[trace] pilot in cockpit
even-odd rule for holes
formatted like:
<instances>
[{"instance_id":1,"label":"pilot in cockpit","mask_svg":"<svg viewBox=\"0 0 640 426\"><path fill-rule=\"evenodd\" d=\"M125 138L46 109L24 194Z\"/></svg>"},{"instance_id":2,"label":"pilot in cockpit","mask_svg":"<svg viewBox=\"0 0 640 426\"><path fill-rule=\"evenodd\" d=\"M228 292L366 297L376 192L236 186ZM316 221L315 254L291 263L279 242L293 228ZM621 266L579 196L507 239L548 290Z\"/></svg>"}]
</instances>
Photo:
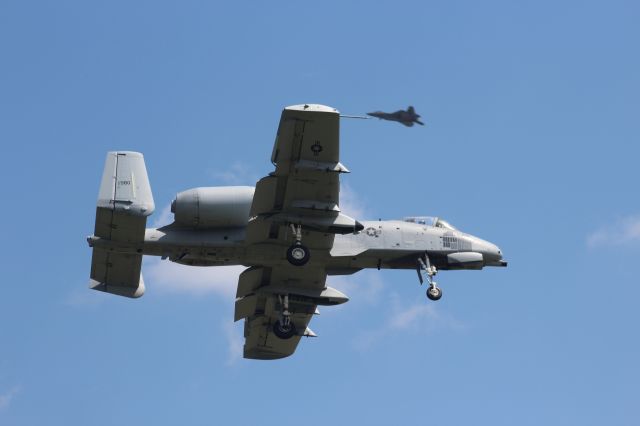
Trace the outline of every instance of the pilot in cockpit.
<instances>
[{"instance_id":1,"label":"pilot in cockpit","mask_svg":"<svg viewBox=\"0 0 640 426\"><path fill-rule=\"evenodd\" d=\"M446 221L442 219L437 217L425 216L420 216L418 217L408 217L404 218L404 221L407 222L419 224L429 226L442 228L452 230L458 230Z\"/></svg>"}]
</instances>

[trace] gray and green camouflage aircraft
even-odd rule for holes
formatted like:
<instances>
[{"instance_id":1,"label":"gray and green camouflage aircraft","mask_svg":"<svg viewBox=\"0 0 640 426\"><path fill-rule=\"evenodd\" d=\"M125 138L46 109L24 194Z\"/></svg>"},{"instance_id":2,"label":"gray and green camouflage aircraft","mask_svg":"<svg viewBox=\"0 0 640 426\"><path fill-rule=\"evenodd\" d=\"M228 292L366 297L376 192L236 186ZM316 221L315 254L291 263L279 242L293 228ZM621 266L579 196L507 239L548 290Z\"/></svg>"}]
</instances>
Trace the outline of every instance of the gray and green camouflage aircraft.
<instances>
[{"instance_id":1,"label":"gray and green camouflage aircraft","mask_svg":"<svg viewBox=\"0 0 640 426\"><path fill-rule=\"evenodd\" d=\"M348 302L347 295L326 285L328 276L352 274L366 268L389 269L416 269L420 283L428 281L427 298L439 300L443 294L433 278L439 270L481 269L486 266L507 266L497 245L460 231L441 218L420 216L388 221L360 221L345 215L339 208L340 174L350 172L339 160L339 111L328 106L305 104L283 109L271 158L275 170L258 181L255 187L201 187L178 193L171 206L175 222L157 229L146 229L147 218L155 208L143 156L139 153L124 151L108 152L98 198L94 235L88 237L89 246L93 248L89 288L136 299L146 291L140 268L143 255L158 256L173 262L198 267L212 267L224 265L243 265L247 267L239 276L235 305L235 321L244 319L244 357L254 359L279 359L293 354L302 336L317 336L308 326L319 305L328 306Z\"/></svg>"}]
</instances>

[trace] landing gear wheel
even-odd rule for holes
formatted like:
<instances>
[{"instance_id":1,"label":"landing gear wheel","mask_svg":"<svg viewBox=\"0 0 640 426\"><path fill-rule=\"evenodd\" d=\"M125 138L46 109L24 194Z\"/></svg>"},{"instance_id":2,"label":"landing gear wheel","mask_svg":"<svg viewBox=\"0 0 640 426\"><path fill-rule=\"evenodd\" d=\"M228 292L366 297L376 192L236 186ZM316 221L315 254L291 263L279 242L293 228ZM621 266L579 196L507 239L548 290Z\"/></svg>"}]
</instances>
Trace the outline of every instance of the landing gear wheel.
<instances>
[{"instance_id":1,"label":"landing gear wheel","mask_svg":"<svg viewBox=\"0 0 640 426\"><path fill-rule=\"evenodd\" d=\"M431 300L435 301L439 300L442 296L442 291L439 287L431 286L427 289L426 293L427 297Z\"/></svg>"},{"instance_id":2,"label":"landing gear wheel","mask_svg":"<svg viewBox=\"0 0 640 426\"><path fill-rule=\"evenodd\" d=\"M287 259L289 263L295 266L302 266L306 264L309 260L310 256L309 249L300 243L296 243L287 249Z\"/></svg>"},{"instance_id":3,"label":"landing gear wheel","mask_svg":"<svg viewBox=\"0 0 640 426\"><path fill-rule=\"evenodd\" d=\"M288 325L283 325L281 321L279 320L274 323L273 330L274 334L279 338L285 340L290 338L297 334L297 331L294 324L290 321Z\"/></svg>"}]
</instances>

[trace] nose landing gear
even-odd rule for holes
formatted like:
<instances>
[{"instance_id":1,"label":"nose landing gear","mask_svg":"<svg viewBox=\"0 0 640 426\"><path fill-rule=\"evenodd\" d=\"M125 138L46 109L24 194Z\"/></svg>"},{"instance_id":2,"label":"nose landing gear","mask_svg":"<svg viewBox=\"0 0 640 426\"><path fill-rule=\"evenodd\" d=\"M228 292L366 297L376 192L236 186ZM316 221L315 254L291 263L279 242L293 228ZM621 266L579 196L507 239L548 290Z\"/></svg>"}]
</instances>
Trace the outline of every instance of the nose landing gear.
<instances>
[{"instance_id":1,"label":"nose landing gear","mask_svg":"<svg viewBox=\"0 0 640 426\"><path fill-rule=\"evenodd\" d=\"M436 267L432 265L429 258L425 252L424 259L418 257L417 271L420 283L422 285L424 281L423 274L426 274L429 287L426 292L426 296L431 300L435 301L439 300L442 296L442 291L437 285L433 278L437 273Z\"/></svg>"}]
</instances>

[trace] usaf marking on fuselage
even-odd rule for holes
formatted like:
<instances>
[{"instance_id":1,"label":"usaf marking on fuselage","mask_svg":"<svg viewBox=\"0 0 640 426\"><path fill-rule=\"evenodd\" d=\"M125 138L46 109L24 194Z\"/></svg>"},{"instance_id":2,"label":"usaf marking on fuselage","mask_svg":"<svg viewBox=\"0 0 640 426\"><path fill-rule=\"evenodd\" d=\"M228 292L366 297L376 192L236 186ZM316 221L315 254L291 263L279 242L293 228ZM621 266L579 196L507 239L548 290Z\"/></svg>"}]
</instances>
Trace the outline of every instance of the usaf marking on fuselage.
<instances>
[{"instance_id":1,"label":"usaf marking on fuselage","mask_svg":"<svg viewBox=\"0 0 640 426\"><path fill-rule=\"evenodd\" d=\"M366 268L389 269L417 269L419 282L428 281L427 297L433 300L439 300L443 293L433 279L438 270L481 269L486 266L506 266L499 248L491 243L460 231L442 219L424 216L387 221L357 221L339 210L339 175L350 171L339 161L339 113L335 109L320 105L305 104L285 108L282 114L271 159L276 169L253 187L221 187L195 188L179 193L171 206L175 222L157 229L146 229L146 220L155 207L142 154L133 152L108 152L98 198L94 234L87 239L93 250L90 278L91 289L134 298L143 296L145 288L140 269L143 255L158 256L176 263L194 266L244 265L248 268L239 275L235 306L234 320L244 319L244 358L273 359L289 356L294 352L302 336L317 336L308 326L319 305L337 305L349 300L343 293L326 285L327 276L351 274Z\"/></svg>"}]
</instances>

